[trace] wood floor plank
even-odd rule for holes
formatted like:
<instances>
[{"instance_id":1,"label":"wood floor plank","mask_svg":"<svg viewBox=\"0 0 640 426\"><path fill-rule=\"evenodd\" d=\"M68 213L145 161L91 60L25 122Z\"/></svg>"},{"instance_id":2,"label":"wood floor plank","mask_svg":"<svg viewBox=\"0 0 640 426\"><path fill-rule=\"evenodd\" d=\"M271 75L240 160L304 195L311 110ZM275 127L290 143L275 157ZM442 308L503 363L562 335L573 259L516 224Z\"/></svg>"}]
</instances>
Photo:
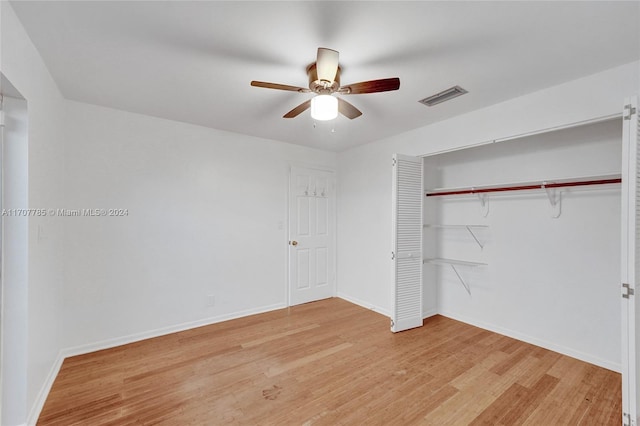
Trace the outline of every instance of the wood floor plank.
<instances>
[{"instance_id":1,"label":"wood floor plank","mask_svg":"<svg viewBox=\"0 0 640 426\"><path fill-rule=\"evenodd\" d=\"M532 388L528 389L521 401L517 404L513 404L501 420L501 424L507 425L520 424L524 422L540 404L543 399L548 395L558 383L559 379L549 375L544 375Z\"/></svg>"},{"instance_id":2,"label":"wood floor plank","mask_svg":"<svg viewBox=\"0 0 640 426\"><path fill-rule=\"evenodd\" d=\"M330 299L206 326L66 359L45 403L37 425L53 426L162 425L385 425L619 425L621 416L620 374L438 315L425 320L425 326L395 334L388 331L388 318L340 299Z\"/></svg>"},{"instance_id":3,"label":"wood floor plank","mask_svg":"<svg viewBox=\"0 0 640 426\"><path fill-rule=\"evenodd\" d=\"M554 425L575 424L582 424L582 420L585 416L588 409L588 403L584 400L591 386L583 380L586 376L586 371L592 368L589 364L576 362L570 358L560 356L556 364L548 370L548 374L559 379L557 385L540 404L537 408L523 424L533 426L544 424ZM609 376L620 379L620 375L612 374ZM615 392L615 388L610 390ZM560 371L564 371L563 375Z\"/></svg>"},{"instance_id":4,"label":"wood floor plank","mask_svg":"<svg viewBox=\"0 0 640 426\"><path fill-rule=\"evenodd\" d=\"M241 344L242 348L247 348L251 347L290 336L310 330L314 329L319 327L319 324L312 324L305 326L281 332L273 331L266 335L262 335L261 337L245 342Z\"/></svg>"},{"instance_id":5,"label":"wood floor plank","mask_svg":"<svg viewBox=\"0 0 640 426\"><path fill-rule=\"evenodd\" d=\"M268 377L273 377L288 371L302 366L332 355L352 346L352 343L343 343L306 356L298 358L283 365L271 367L264 373Z\"/></svg>"}]
</instances>

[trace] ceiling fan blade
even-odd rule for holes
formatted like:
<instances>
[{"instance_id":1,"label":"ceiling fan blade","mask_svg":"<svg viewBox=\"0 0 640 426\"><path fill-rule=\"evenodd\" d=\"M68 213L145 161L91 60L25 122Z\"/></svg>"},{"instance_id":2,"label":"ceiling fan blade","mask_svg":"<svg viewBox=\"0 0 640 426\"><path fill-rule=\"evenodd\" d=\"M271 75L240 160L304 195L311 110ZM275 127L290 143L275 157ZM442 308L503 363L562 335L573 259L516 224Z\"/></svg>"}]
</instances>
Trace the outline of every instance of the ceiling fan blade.
<instances>
[{"instance_id":1,"label":"ceiling fan blade","mask_svg":"<svg viewBox=\"0 0 640 426\"><path fill-rule=\"evenodd\" d=\"M258 81L251 81L251 86L258 87L273 89L292 91L303 93L307 93L311 91L309 89L296 86L287 85L275 83L266 82Z\"/></svg>"},{"instance_id":2,"label":"ceiling fan blade","mask_svg":"<svg viewBox=\"0 0 640 426\"><path fill-rule=\"evenodd\" d=\"M354 106L348 102L340 98L336 98L338 99L338 108L339 112L348 118L353 119L359 117L363 113Z\"/></svg>"},{"instance_id":3,"label":"ceiling fan blade","mask_svg":"<svg viewBox=\"0 0 640 426\"><path fill-rule=\"evenodd\" d=\"M337 91L342 94L363 94L398 90L400 86L400 82L399 78L388 78L386 79L373 80L347 85L342 87Z\"/></svg>"},{"instance_id":4,"label":"ceiling fan blade","mask_svg":"<svg viewBox=\"0 0 640 426\"><path fill-rule=\"evenodd\" d=\"M283 116L283 118L293 118L297 116L304 111L310 108L311 102L311 100L308 100L297 106Z\"/></svg>"},{"instance_id":5,"label":"ceiling fan blade","mask_svg":"<svg viewBox=\"0 0 640 426\"><path fill-rule=\"evenodd\" d=\"M323 48L318 48L316 63L317 75L318 79L330 82L334 81L338 69L339 59L339 52L331 49Z\"/></svg>"}]
</instances>

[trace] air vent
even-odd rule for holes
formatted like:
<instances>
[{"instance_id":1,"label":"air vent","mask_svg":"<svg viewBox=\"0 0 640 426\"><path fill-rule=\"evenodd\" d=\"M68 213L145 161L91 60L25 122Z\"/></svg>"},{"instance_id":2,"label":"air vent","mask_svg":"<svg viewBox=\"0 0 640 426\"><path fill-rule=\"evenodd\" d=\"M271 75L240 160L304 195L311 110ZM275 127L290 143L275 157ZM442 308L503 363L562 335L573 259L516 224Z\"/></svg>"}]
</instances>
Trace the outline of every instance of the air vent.
<instances>
[{"instance_id":1,"label":"air vent","mask_svg":"<svg viewBox=\"0 0 640 426\"><path fill-rule=\"evenodd\" d=\"M447 101L464 94L469 92L459 86L455 86L423 99L419 101L421 103L427 106L433 106L440 103Z\"/></svg>"}]
</instances>

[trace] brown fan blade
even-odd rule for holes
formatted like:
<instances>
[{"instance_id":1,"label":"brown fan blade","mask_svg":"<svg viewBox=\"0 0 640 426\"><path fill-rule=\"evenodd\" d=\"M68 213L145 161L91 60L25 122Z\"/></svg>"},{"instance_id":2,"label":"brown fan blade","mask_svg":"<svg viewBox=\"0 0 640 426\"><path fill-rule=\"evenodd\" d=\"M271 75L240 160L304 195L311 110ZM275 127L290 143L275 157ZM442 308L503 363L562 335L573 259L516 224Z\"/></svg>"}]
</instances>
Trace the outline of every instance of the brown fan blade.
<instances>
[{"instance_id":1,"label":"brown fan blade","mask_svg":"<svg viewBox=\"0 0 640 426\"><path fill-rule=\"evenodd\" d=\"M341 98L337 98L338 100L338 108L339 112L348 118L353 119L359 117L363 113L354 106Z\"/></svg>"},{"instance_id":2,"label":"brown fan blade","mask_svg":"<svg viewBox=\"0 0 640 426\"><path fill-rule=\"evenodd\" d=\"M275 83L264 82L260 81L251 81L251 86L258 87L281 90L292 91L303 93L307 93L311 91L305 88L294 86Z\"/></svg>"},{"instance_id":3,"label":"brown fan blade","mask_svg":"<svg viewBox=\"0 0 640 426\"><path fill-rule=\"evenodd\" d=\"M304 111L310 108L311 102L311 100L308 100L294 108L283 116L283 118L293 118L297 116Z\"/></svg>"},{"instance_id":4,"label":"brown fan blade","mask_svg":"<svg viewBox=\"0 0 640 426\"><path fill-rule=\"evenodd\" d=\"M339 89L339 93L344 94L363 94L398 90L400 86L400 82L399 78L390 78L386 79L383 79L367 81L344 86Z\"/></svg>"}]
</instances>

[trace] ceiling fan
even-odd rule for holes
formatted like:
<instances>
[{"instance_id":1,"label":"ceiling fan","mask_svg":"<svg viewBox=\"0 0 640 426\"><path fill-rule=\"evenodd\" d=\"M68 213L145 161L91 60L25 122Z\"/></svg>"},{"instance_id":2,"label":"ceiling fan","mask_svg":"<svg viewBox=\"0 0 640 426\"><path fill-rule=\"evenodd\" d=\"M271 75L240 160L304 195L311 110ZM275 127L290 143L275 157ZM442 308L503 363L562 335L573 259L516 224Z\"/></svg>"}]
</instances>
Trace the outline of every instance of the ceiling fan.
<instances>
[{"instance_id":1,"label":"ceiling fan","mask_svg":"<svg viewBox=\"0 0 640 426\"><path fill-rule=\"evenodd\" d=\"M341 68L338 61L340 52L325 48L318 48L316 62L307 67L306 71L309 79L309 88L259 81L251 81L251 86L282 90L293 91L301 93L316 93L317 95L297 106L285 114L282 118L294 118L304 111L310 108L312 117L319 120L327 120L335 118L339 112L351 120L358 117L363 113L346 100L332 96L334 93L344 95L373 93L398 90L400 85L400 78L389 78L362 82L340 86L340 78Z\"/></svg>"}]
</instances>

